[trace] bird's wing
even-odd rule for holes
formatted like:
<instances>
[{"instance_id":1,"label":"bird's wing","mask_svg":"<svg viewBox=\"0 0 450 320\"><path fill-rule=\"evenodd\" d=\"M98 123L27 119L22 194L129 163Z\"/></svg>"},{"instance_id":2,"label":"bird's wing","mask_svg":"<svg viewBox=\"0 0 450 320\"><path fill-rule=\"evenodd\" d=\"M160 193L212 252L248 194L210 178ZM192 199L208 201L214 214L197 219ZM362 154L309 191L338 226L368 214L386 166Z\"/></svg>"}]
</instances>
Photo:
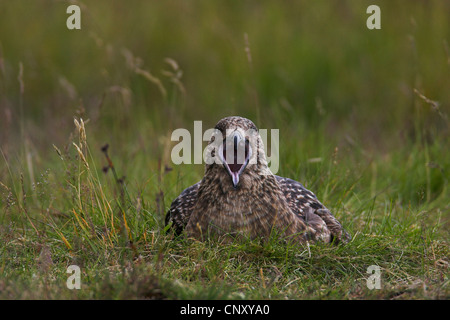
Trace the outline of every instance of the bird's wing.
<instances>
[{"instance_id":1,"label":"bird's wing","mask_svg":"<svg viewBox=\"0 0 450 320\"><path fill-rule=\"evenodd\" d=\"M197 192L201 183L199 182L187 188L173 201L169 210L166 215L165 220L166 225L172 222L172 227L177 235L181 234L183 230L187 224L191 215L196 202L197 202Z\"/></svg>"},{"instance_id":2,"label":"bird's wing","mask_svg":"<svg viewBox=\"0 0 450 320\"><path fill-rule=\"evenodd\" d=\"M316 231L316 238L322 239L326 242L330 242L334 240L336 242L342 241L347 242L351 239L350 235L345 231L340 223L333 215L317 198L314 193L305 188L302 184L294 180L287 178L276 176L277 181L281 188L288 204L291 210L295 214L301 218Z\"/></svg>"}]
</instances>

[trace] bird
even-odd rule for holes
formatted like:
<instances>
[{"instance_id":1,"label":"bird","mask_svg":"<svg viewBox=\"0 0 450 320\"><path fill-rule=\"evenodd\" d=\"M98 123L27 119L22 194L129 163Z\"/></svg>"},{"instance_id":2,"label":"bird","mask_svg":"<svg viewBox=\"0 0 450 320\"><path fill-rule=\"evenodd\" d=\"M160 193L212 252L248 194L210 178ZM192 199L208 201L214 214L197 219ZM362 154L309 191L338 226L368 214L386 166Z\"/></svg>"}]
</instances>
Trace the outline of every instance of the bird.
<instances>
[{"instance_id":1,"label":"bird","mask_svg":"<svg viewBox=\"0 0 450 320\"><path fill-rule=\"evenodd\" d=\"M203 178L197 183L185 189L171 204L165 218L166 227L178 236L184 234L188 237L199 240L210 238L236 238L269 240L273 236L300 243L321 242L337 244L350 242L351 237L334 216L317 198L315 194L304 187L300 182L273 174L268 167L263 143L257 127L251 120L238 116L230 116L219 120L204 153L206 165Z\"/></svg>"}]
</instances>

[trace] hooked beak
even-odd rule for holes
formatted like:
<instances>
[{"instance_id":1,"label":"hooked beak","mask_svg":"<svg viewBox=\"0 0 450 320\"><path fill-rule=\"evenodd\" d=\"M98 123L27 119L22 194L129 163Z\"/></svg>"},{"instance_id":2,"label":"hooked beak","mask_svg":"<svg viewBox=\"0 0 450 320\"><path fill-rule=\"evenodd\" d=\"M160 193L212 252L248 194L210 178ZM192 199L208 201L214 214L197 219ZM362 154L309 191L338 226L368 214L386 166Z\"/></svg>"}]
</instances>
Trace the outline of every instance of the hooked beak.
<instances>
[{"instance_id":1,"label":"hooked beak","mask_svg":"<svg viewBox=\"0 0 450 320\"><path fill-rule=\"evenodd\" d=\"M252 153L251 147L248 139L246 139L242 136L240 132L234 131L230 136L223 140L223 142L219 148L219 156L226 170L230 176L232 180L233 187L236 189L238 185L240 176L245 169L248 163Z\"/></svg>"}]
</instances>

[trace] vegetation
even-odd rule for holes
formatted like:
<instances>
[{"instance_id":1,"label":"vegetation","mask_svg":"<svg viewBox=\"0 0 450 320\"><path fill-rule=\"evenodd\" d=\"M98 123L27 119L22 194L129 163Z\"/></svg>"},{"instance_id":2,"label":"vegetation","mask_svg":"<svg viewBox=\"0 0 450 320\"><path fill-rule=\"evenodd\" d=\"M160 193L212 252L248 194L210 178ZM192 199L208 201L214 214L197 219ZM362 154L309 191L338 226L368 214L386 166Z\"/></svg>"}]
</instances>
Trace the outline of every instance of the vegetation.
<instances>
[{"instance_id":1,"label":"vegetation","mask_svg":"<svg viewBox=\"0 0 450 320\"><path fill-rule=\"evenodd\" d=\"M17 1L0 1L0 299L372 299L449 299L449 176L450 26L448 1L376 1L381 9L381 30L368 30L366 25L368 1L263 1L75 1L81 8L81 30L66 29L68 1ZM202 179L203 165L174 165L171 161L171 132L177 128L193 129L193 120L202 120L204 131L229 114L250 118L261 128L280 129L280 174L303 182L339 219L354 238L348 245L287 245L273 239L267 242L230 243L200 242L176 238L164 227L164 216L171 202L183 189ZM81 267L81 290L67 289L68 265ZM368 289L368 266L380 266L381 289Z\"/></svg>"}]
</instances>

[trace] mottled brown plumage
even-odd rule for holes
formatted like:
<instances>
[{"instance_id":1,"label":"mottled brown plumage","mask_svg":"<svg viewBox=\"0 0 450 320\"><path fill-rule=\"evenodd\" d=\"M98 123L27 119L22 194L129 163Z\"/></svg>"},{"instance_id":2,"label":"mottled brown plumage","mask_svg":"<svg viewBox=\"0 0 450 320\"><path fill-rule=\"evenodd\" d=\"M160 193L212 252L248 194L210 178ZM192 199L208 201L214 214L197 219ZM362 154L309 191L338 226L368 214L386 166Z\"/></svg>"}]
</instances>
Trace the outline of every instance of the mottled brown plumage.
<instances>
[{"instance_id":1,"label":"mottled brown plumage","mask_svg":"<svg viewBox=\"0 0 450 320\"><path fill-rule=\"evenodd\" d=\"M216 125L219 135L213 136L205 152L209 160L220 160L213 162L206 161L204 177L201 181L185 190L174 200L166 217L166 224L171 223L176 234L186 233L190 237L202 239L208 236L232 236L267 239L274 233L284 238L302 242L320 240L326 242L348 241L350 237L330 211L319 202L316 196L297 181L273 175L268 168L262 141L256 127L251 120L234 116L222 119Z\"/></svg>"}]
</instances>

